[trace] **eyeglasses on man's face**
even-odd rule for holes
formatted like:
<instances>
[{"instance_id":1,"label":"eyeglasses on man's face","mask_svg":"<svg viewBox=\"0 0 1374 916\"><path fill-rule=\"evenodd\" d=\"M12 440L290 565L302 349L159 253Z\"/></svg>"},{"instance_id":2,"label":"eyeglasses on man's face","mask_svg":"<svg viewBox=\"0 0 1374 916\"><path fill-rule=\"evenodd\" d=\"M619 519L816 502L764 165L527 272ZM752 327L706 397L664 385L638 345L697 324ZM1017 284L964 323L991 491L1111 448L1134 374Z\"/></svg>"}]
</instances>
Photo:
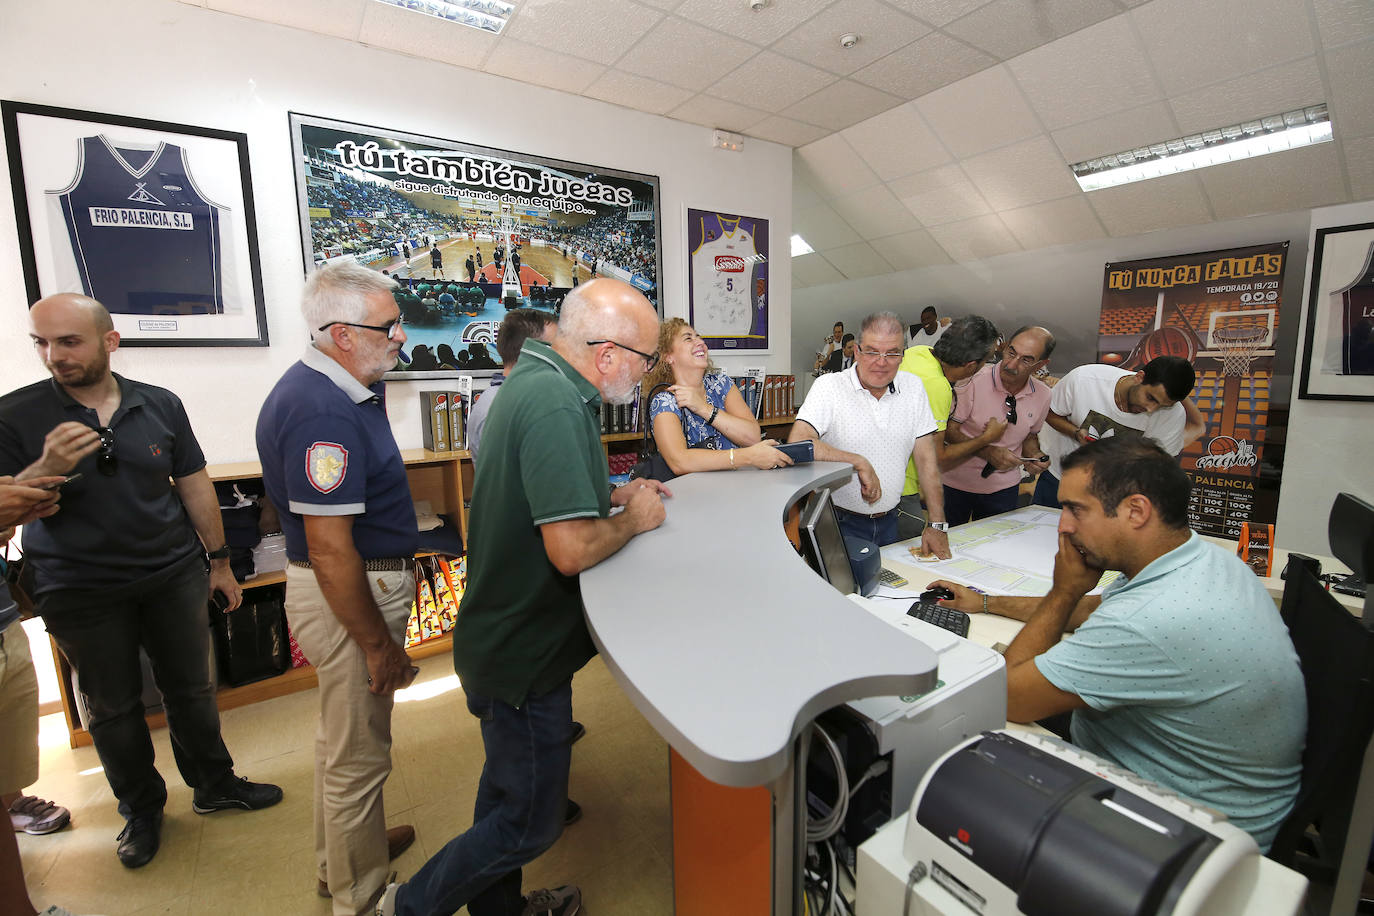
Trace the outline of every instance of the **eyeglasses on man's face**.
<instances>
[{"instance_id":1,"label":"eyeglasses on man's face","mask_svg":"<svg viewBox=\"0 0 1374 916\"><path fill-rule=\"evenodd\" d=\"M335 325L340 325L370 330L385 334L389 340L395 340L403 330L404 324L403 318L399 316L390 325L372 325L343 321L333 321L319 327L318 331L323 331Z\"/></svg>"},{"instance_id":2,"label":"eyeglasses on man's face","mask_svg":"<svg viewBox=\"0 0 1374 916\"><path fill-rule=\"evenodd\" d=\"M867 359L876 362L886 362L894 360L900 360L904 354L902 350L897 350L879 351L870 347L860 347L858 352Z\"/></svg>"},{"instance_id":3,"label":"eyeglasses on man's face","mask_svg":"<svg viewBox=\"0 0 1374 916\"><path fill-rule=\"evenodd\" d=\"M1003 355L1003 362L1024 367L1029 367L1040 361L1040 357L1024 354L1020 354L1012 345L1008 345L1004 348Z\"/></svg>"},{"instance_id":4,"label":"eyeglasses on man's face","mask_svg":"<svg viewBox=\"0 0 1374 916\"><path fill-rule=\"evenodd\" d=\"M652 371L659 361L660 355L657 351L651 354L643 352L613 340L607 339L592 340L585 341L587 346L597 346L609 343L618 348L626 350L639 356L645 360L646 364L645 373Z\"/></svg>"}]
</instances>

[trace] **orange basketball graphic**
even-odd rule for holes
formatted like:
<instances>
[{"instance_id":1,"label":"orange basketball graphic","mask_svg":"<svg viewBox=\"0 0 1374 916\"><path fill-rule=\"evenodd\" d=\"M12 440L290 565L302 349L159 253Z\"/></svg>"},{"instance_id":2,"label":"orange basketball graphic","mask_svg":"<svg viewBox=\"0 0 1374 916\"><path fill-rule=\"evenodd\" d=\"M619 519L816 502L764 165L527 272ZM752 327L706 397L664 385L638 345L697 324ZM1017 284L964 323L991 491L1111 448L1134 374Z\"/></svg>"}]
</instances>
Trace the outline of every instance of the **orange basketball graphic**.
<instances>
[{"instance_id":1,"label":"orange basketball graphic","mask_svg":"<svg viewBox=\"0 0 1374 916\"><path fill-rule=\"evenodd\" d=\"M1219 436L1212 439L1209 443L1207 449L1209 455L1214 456L1223 456L1237 452L1239 448L1238 444L1234 438L1227 436Z\"/></svg>"},{"instance_id":2,"label":"orange basketball graphic","mask_svg":"<svg viewBox=\"0 0 1374 916\"><path fill-rule=\"evenodd\" d=\"M1124 358L1121 353L1113 352L1103 354L1100 358L1100 362L1105 364L1114 365L1119 364Z\"/></svg>"},{"instance_id":3,"label":"orange basketball graphic","mask_svg":"<svg viewBox=\"0 0 1374 916\"><path fill-rule=\"evenodd\" d=\"M1166 326L1150 333L1142 342L1142 355L1145 362L1164 356L1180 357L1191 362L1196 355L1196 340L1181 328Z\"/></svg>"}]
</instances>

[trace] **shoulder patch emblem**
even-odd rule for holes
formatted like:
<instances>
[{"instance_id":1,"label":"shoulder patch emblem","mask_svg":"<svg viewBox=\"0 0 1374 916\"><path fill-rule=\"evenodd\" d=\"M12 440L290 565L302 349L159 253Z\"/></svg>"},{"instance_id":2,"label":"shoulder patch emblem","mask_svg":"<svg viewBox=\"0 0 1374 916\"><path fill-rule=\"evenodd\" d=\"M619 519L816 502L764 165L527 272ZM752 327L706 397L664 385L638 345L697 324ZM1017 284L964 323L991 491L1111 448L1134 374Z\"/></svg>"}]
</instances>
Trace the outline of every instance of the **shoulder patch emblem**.
<instances>
[{"instance_id":1,"label":"shoulder patch emblem","mask_svg":"<svg viewBox=\"0 0 1374 916\"><path fill-rule=\"evenodd\" d=\"M329 493L339 487L345 478L348 461L348 452L340 444L329 442L317 441L306 450L306 472L309 483L321 493Z\"/></svg>"}]
</instances>

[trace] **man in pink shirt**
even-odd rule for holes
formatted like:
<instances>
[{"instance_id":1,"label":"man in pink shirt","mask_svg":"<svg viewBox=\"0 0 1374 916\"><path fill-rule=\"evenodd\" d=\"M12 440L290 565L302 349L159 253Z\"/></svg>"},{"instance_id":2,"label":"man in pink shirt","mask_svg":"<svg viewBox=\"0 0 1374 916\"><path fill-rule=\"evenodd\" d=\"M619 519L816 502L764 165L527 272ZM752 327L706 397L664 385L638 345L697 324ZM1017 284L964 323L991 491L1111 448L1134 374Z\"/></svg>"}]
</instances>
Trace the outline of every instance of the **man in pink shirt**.
<instances>
[{"instance_id":1,"label":"man in pink shirt","mask_svg":"<svg viewBox=\"0 0 1374 916\"><path fill-rule=\"evenodd\" d=\"M947 444L962 442L977 437L992 420L1006 420L1006 429L996 442L942 469L946 517L952 526L1017 508L1022 466L1034 475L1046 466L1038 435L1049 410L1051 388L1032 376L1046 364L1056 343L1052 334L1043 327L1027 326L1018 329L1004 348L1002 362L984 367L957 391L957 399L946 433Z\"/></svg>"}]
</instances>

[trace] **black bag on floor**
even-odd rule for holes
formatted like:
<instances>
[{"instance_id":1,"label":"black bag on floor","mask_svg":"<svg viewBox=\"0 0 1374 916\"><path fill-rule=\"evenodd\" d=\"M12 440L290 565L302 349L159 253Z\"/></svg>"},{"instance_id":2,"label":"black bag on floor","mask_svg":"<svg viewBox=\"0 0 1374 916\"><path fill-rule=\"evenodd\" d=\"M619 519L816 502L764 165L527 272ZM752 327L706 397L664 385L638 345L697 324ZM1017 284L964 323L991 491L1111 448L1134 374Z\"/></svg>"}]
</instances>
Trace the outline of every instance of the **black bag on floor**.
<instances>
[{"instance_id":1,"label":"black bag on floor","mask_svg":"<svg viewBox=\"0 0 1374 916\"><path fill-rule=\"evenodd\" d=\"M284 611L284 590L278 587L262 587L244 591L241 607L227 614L220 610L222 598L216 593L212 598L209 611L214 634L218 670L222 681L234 687L279 675L290 667L290 648Z\"/></svg>"}]
</instances>

